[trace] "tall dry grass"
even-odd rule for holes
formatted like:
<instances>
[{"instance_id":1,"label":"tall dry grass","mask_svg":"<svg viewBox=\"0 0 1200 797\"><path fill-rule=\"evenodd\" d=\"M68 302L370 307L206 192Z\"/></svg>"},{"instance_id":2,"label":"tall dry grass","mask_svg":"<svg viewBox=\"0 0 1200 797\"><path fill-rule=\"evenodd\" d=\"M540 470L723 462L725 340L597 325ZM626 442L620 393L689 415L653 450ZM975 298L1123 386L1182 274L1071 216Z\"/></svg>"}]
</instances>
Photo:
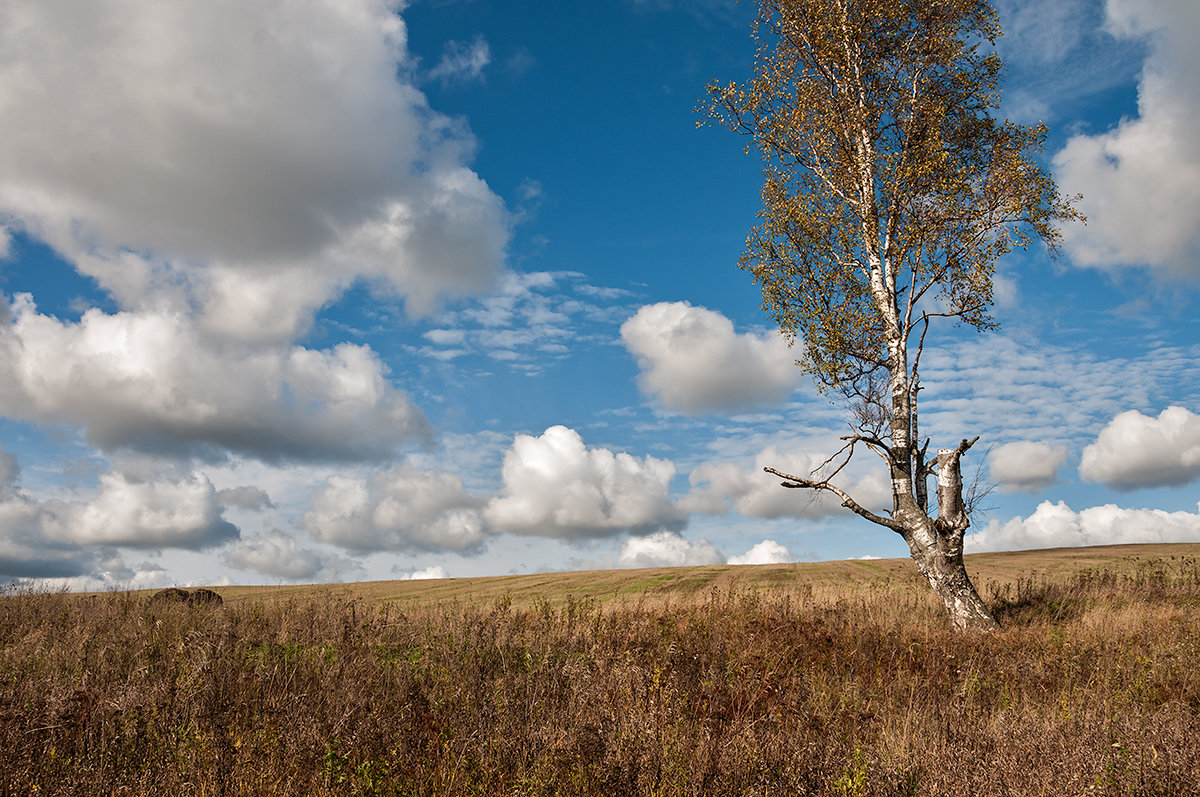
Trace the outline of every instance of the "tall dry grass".
<instances>
[{"instance_id":1,"label":"tall dry grass","mask_svg":"<svg viewBox=\"0 0 1200 797\"><path fill-rule=\"evenodd\" d=\"M1129 574L1088 572L1059 580L1029 579L989 594L1005 630L983 637L955 634L925 593L900 585L851 596L714 591L701 603L601 606L583 600L536 607L442 605L408 610L335 598L202 609L155 607L132 595L11 594L0 600L0 793L13 794L713 795L1200 794L1200 564L1184 559L1148 564Z\"/></svg>"}]
</instances>

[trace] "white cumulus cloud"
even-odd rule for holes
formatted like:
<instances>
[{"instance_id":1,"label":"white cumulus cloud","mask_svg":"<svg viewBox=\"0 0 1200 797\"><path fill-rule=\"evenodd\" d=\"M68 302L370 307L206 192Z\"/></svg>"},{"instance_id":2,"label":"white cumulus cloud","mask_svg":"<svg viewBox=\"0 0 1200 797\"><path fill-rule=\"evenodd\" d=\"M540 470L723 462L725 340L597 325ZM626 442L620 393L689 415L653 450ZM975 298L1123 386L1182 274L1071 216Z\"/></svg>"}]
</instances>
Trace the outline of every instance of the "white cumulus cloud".
<instances>
[{"instance_id":1,"label":"white cumulus cloud","mask_svg":"<svg viewBox=\"0 0 1200 797\"><path fill-rule=\"evenodd\" d=\"M178 480L135 481L120 473L109 472L100 475L100 493L88 502L62 504L57 501L49 505L58 518L50 533L53 537L84 545L103 545L148 548L170 547L197 550L214 547L238 538L238 528L224 519L215 487L203 474L195 473Z\"/></svg>"},{"instance_id":2,"label":"white cumulus cloud","mask_svg":"<svg viewBox=\"0 0 1200 797\"><path fill-rule=\"evenodd\" d=\"M738 565L780 564L793 562L794 558L788 548L773 540L768 539L760 542L755 545L743 555L729 557L728 564Z\"/></svg>"},{"instance_id":3,"label":"white cumulus cloud","mask_svg":"<svg viewBox=\"0 0 1200 797\"><path fill-rule=\"evenodd\" d=\"M1190 0L1108 0L1108 29L1117 36L1147 40L1150 51L1139 81L1138 117L1123 120L1115 129L1094 135L1077 135L1055 156L1054 163L1060 184L1067 193L1083 192L1082 210L1089 218L1089 226L1071 225L1065 230L1067 247L1076 263L1106 267L1143 264L1177 276L1200 276L1200 141L1194 133L1200 125L1200 51L1194 45L1200 26L1200 5Z\"/></svg>"},{"instance_id":4,"label":"white cumulus cloud","mask_svg":"<svg viewBox=\"0 0 1200 797\"><path fill-rule=\"evenodd\" d=\"M54 578L103 577L128 582L129 573L113 564L121 559L112 550L118 548L206 550L238 539L239 529L224 519L217 492L207 477L195 472L179 478L162 477L141 479L111 470L100 474L98 490L78 500L43 500L17 486L15 457L0 455L0 459L12 463L6 482L0 483L0 578ZM148 565L138 567L147 572L155 568Z\"/></svg>"},{"instance_id":5,"label":"white cumulus cloud","mask_svg":"<svg viewBox=\"0 0 1200 797\"><path fill-rule=\"evenodd\" d=\"M185 317L169 312L120 312L112 315L92 308L75 324L38 313L29 295L18 295L9 310L10 322L0 327L0 370L8 376L0 384L0 414L48 425L66 423L84 426L89 443L105 449L128 448L154 452L212 455L230 451L270 461L285 459L383 459L405 440L428 437L430 428L422 412L386 380L383 364L370 348L345 343L328 350L214 341L195 329Z\"/></svg>"},{"instance_id":6,"label":"white cumulus cloud","mask_svg":"<svg viewBox=\"0 0 1200 797\"><path fill-rule=\"evenodd\" d=\"M1118 414L1100 432L1095 442L1084 448L1079 473L1086 479L1120 490L1188 484L1200 477L1200 416L1180 406L1171 406L1162 411L1156 419L1132 410Z\"/></svg>"},{"instance_id":7,"label":"white cumulus cloud","mask_svg":"<svg viewBox=\"0 0 1200 797\"><path fill-rule=\"evenodd\" d=\"M260 488L252 486L241 486L218 490L218 498L223 506L233 506L254 511L275 508L275 504L271 501L269 494Z\"/></svg>"},{"instance_id":8,"label":"white cumulus cloud","mask_svg":"<svg viewBox=\"0 0 1200 797\"><path fill-rule=\"evenodd\" d=\"M376 474L369 478L330 477L323 489L314 496L303 518L303 525L315 539L357 552L450 550L467 551L479 549L485 541L486 531L481 513L482 501L468 493L457 476L445 473L420 471L405 465L393 470Z\"/></svg>"},{"instance_id":9,"label":"white cumulus cloud","mask_svg":"<svg viewBox=\"0 0 1200 797\"><path fill-rule=\"evenodd\" d=\"M67 541L53 540L46 533L57 521L55 513L24 491L19 489L20 466L16 456L0 447L0 580L26 578L58 578L79 576L95 563L95 554Z\"/></svg>"},{"instance_id":10,"label":"white cumulus cloud","mask_svg":"<svg viewBox=\"0 0 1200 797\"><path fill-rule=\"evenodd\" d=\"M448 578L447 572L443 566L437 565L433 565L419 570L404 571L400 576L400 580L431 580Z\"/></svg>"},{"instance_id":11,"label":"white cumulus cloud","mask_svg":"<svg viewBox=\"0 0 1200 797\"><path fill-rule=\"evenodd\" d=\"M1200 542L1200 513L1172 512L1155 509L1129 509L1110 504L1074 511L1064 502L1045 501L1027 518L1015 518L1003 524L993 519L985 529L965 537L966 550L970 552L1142 543Z\"/></svg>"},{"instance_id":12,"label":"white cumulus cloud","mask_svg":"<svg viewBox=\"0 0 1200 797\"><path fill-rule=\"evenodd\" d=\"M1028 491L1033 492L1056 483L1058 478L1058 470L1065 461L1068 453L1065 447L1052 445L1042 442L1018 441L999 446L989 453L987 463L992 478L999 482L1002 492Z\"/></svg>"},{"instance_id":13,"label":"white cumulus cloud","mask_svg":"<svg viewBox=\"0 0 1200 797\"><path fill-rule=\"evenodd\" d=\"M674 531L662 530L649 535L632 537L623 544L617 561L621 568L644 568L694 566L725 563L724 555L705 539L695 542L687 540Z\"/></svg>"},{"instance_id":14,"label":"white cumulus cloud","mask_svg":"<svg viewBox=\"0 0 1200 797\"><path fill-rule=\"evenodd\" d=\"M209 325L245 339L296 335L309 315L357 277L380 282L405 295L412 312L427 312L438 297L480 290L490 285L502 265L510 221L502 202L468 166L474 144L466 127L434 112L416 87L399 0L177 0L10 0L0 10L0 125L7 132L0 153L0 218L44 241L131 308L173 301L177 307L198 306ZM472 70L481 54L472 47L464 64Z\"/></svg>"},{"instance_id":15,"label":"white cumulus cloud","mask_svg":"<svg viewBox=\"0 0 1200 797\"><path fill-rule=\"evenodd\" d=\"M223 555L222 559L230 566L244 570L252 570L264 575L295 581L306 580L329 580L354 567L349 561L341 557L309 549L299 548L294 537L275 529L265 534L254 537L244 538Z\"/></svg>"},{"instance_id":16,"label":"white cumulus cloud","mask_svg":"<svg viewBox=\"0 0 1200 797\"><path fill-rule=\"evenodd\" d=\"M690 541L677 532L669 530L661 530L648 535L631 537L623 543L618 556L618 567L625 568L679 567L719 564L748 565L789 563L795 559L785 546L773 540L764 540L754 545L744 554L727 558L707 540Z\"/></svg>"},{"instance_id":17,"label":"white cumulus cloud","mask_svg":"<svg viewBox=\"0 0 1200 797\"><path fill-rule=\"evenodd\" d=\"M24 492L10 493L0 499L0 580L28 578L38 579L76 577L91 571L97 564L96 553L69 541L55 539L48 534L58 522L57 514Z\"/></svg>"},{"instance_id":18,"label":"white cumulus cloud","mask_svg":"<svg viewBox=\"0 0 1200 797\"><path fill-rule=\"evenodd\" d=\"M578 432L563 426L553 426L537 437L517 435L503 462L503 492L489 503L485 513L490 526L497 531L573 539L614 535L626 531L641 532L682 523L682 515L667 496L675 468L672 462L647 456L640 459L627 453L586 447Z\"/></svg>"},{"instance_id":19,"label":"white cumulus cloud","mask_svg":"<svg viewBox=\"0 0 1200 797\"><path fill-rule=\"evenodd\" d=\"M718 312L684 302L645 305L622 325L620 332L626 349L636 357L640 371L639 383L644 393L657 399L665 408L690 414L737 409L785 400L796 385L799 373L794 364L795 358L779 332L737 334L731 321Z\"/></svg>"}]
</instances>

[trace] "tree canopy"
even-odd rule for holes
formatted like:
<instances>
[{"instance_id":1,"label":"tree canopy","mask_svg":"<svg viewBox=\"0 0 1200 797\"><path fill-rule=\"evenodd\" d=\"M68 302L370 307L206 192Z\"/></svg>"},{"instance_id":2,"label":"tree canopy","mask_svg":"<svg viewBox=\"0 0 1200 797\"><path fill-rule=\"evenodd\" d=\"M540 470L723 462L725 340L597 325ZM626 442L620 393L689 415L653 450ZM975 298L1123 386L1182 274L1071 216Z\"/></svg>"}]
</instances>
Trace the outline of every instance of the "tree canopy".
<instances>
[{"instance_id":1,"label":"tree canopy","mask_svg":"<svg viewBox=\"0 0 1200 797\"><path fill-rule=\"evenodd\" d=\"M763 208L741 263L761 285L766 308L789 337L804 342L801 361L823 386L855 390L860 398L873 396L871 375L888 367L888 342L898 335L905 340L930 317L947 316L979 328L991 328L992 278L997 258L1038 238L1055 251L1060 237L1056 222L1078 216L1037 159L1047 128L996 121L1002 61L988 47L1001 33L993 8L980 0L762 0L755 31L759 46L753 82L710 86L710 111L719 122L752 136L764 160Z\"/></svg>"}]
</instances>

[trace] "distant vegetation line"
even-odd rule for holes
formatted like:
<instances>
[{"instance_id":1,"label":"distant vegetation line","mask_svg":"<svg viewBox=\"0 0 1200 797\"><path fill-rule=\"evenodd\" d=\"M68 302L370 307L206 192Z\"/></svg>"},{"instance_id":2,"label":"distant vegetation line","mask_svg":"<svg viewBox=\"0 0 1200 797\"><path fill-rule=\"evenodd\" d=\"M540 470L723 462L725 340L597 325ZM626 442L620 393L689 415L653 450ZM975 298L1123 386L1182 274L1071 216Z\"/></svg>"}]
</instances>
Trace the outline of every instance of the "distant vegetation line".
<instances>
[{"instance_id":1,"label":"distant vegetation line","mask_svg":"<svg viewBox=\"0 0 1200 797\"><path fill-rule=\"evenodd\" d=\"M891 576L836 580L857 563L828 563L826 582L790 583L775 567L718 569L742 579L765 573L761 586L721 586L714 577L679 592L665 579L628 599L570 597L550 575L496 580L495 597L390 600L385 587L315 588L267 600L227 594L224 606L153 602L132 592L91 596L11 592L0 600L0 794L298 794L563 796L568 795L723 795L1200 794L1200 559L1179 547L1029 554L1025 572L979 582L1003 630L983 637L952 632L941 606L922 584ZM520 602L502 584L542 578L548 591L541 601ZM703 569L630 572L630 579L698 578ZM1016 554L972 561L1001 576Z\"/></svg>"}]
</instances>

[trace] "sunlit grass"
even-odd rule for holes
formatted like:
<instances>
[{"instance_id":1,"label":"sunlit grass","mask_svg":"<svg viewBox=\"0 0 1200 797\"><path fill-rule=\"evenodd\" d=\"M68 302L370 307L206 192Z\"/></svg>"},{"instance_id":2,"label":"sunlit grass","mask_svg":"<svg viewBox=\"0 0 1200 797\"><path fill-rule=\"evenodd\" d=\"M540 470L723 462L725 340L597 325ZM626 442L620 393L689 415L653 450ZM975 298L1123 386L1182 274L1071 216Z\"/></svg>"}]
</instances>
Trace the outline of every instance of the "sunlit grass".
<instances>
[{"instance_id":1,"label":"sunlit grass","mask_svg":"<svg viewBox=\"0 0 1200 797\"><path fill-rule=\"evenodd\" d=\"M675 795L915 794L1196 794L1200 784L1200 564L1182 548L1079 554L1073 566L1042 552L1036 568L1006 570L1001 554L975 571L1005 629L983 638L953 633L928 589L907 576L848 580L855 563L836 563L827 577L789 580L785 566L534 576L548 600L523 593L522 579L505 579L506 590L488 596L481 582L450 600L421 591L400 595L379 584L228 597L225 607L152 606L142 595L11 594L0 600L0 794L104 794ZM603 583L592 597L577 597L563 587L581 585Z\"/></svg>"}]
</instances>

